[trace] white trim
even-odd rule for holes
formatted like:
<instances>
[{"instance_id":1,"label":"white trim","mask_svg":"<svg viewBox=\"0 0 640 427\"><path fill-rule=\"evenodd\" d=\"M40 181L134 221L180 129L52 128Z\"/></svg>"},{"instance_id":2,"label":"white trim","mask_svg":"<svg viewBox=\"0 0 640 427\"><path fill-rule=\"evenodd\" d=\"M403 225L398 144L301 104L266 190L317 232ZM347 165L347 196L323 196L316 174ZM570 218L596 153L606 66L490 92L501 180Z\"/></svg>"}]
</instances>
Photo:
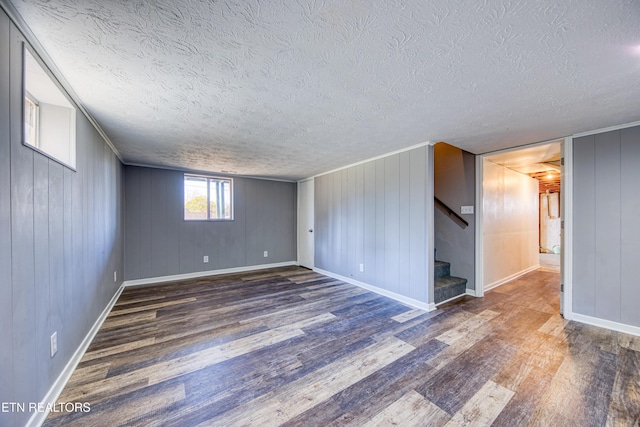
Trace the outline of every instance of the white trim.
<instances>
[{"instance_id":1,"label":"white trim","mask_svg":"<svg viewBox=\"0 0 640 427\"><path fill-rule=\"evenodd\" d=\"M317 268L312 270L326 276L334 278L348 283L378 294L395 300L411 307L427 311L432 311L436 309L435 304L422 302L381 288L358 281L357 280Z\"/></svg>"},{"instance_id":2,"label":"white trim","mask_svg":"<svg viewBox=\"0 0 640 427\"><path fill-rule=\"evenodd\" d=\"M311 177L307 178L301 179L295 182L299 183L298 184L309 181L314 181L314 177Z\"/></svg>"},{"instance_id":3,"label":"white trim","mask_svg":"<svg viewBox=\"0 0 640 427\"><path fill-rule=\"evenodd\" d=\"M311 181L312 185L311 184L312 191L314 195L312 199L312 211L315 207L315 186L314 188L315 178L311 178L303 180L297 182L297 209L296 213L297 223L296 225L297 229L297 234L296 238L297 244L297 262L300 266L300 249L301 231L299 226L301 221L300 217L301 199L301 184L307 182ZM315 264L315 234L313 237L314 241L312 258L311 263L311 269ZM312 229L315 233L315 211L314 213L314 224L312 225ZM310 266L303 266L308 268Z\"/></svg>"},{"instance_id":4,"label":"white trim","mask_svg":"<svg viewBox=\"0 0 640 427\"><path fill-rule=\"evenodd\" d=\"M564 142L563 147L564 164L563 168L561 185L562 205L562 220L564 223L563 235L564 239L561 254L562 259L561 270L562 277L561 282L564 288L563 296L564 300L562 312L565 319L571 320L573 315L572 299L573 295L573 266L572 262L573 256L573 138L567 137Z\"/></svg>"},{"instance_id":5,"label":"white trim","mask_svg":"<svg viewBox=\"0 0 640 427\"><path fill-rule=\"evenodd\" d=\"M640 121L636 121L634 122L603 128L589 131L578 133L572 135L573 138L603 133L611 131L619 130L637 126L640 126Z\"/></svg>"},{"instance_id":6,"label":"white trim","mask_svg":"<svg viewBox=\"0 0 640 427\"><path fill-rule=\"evenodd\" d=\"M433 146L429 146L426 151L427 177L427 183L425 191L426 209L426 228L428 235L425 242L428 265L426 276L427 278L427 288L428 294L427 298L431 305L435 307L435 220L435 215L434 211L435 207L434 199L435 195L435 188L434 183L435 179L434 158L434 150Z\"/></svg>"},{"instance_id":7,"label":"white trim","mask_svg":"<svg viewBox=\"0 0 640 427\"><path fill-rule=\"evenodd\" d=\"M514 151L518 151L532 147L557 143L562 143L565 137L560 137L556 138L538 142L530 143L522 145L497 150L483 153L480 155L489 157L493 155L501 154L510 152Z\"/></svg>"},{"instance_id":8,"label":"white trim","mask_svg":"<svg viewBox=\"0 0 640 427\"><path fill-rule=\"evenodd\" d=\"M483 190L484 158L482 155L477 155L475 165L476 174L475 178L476 182L476 192L475 203L476 207L475 214L475 294L476 297L484 297L484 253L483 212L483 200L484 194Z\"/></svg>"},{"instance_id":9,"label":"white trim","mask_svg":"<svg viewBox=\"0 0 640 427\"><path fill-rule=\"evenodd\" d=\"M471 289L467 288L465 294L473 297L477 297L476 291L473 289Z\"/></svg>"},{"instance_id":10,"label":"white trim","mask_svg":"<svg viewBox=\"0 0 640 427\"><path fill-rule=\"evenodd\" d=\"M199 170L175 166L165 166L131 162L122 162L125 166L141 167L155 169L174 171L190 174L196 174L208 176L215 175L218 177L237 178L254 179L258 180L282 182L295 183L298 181L294 180L282 179L265 177L244 175L230 173L226 172L212 171Z\"/></svg>"},{"instance_id":11,"label":"white trim","mask_svg":"<svg viewBox=\"0 0 640 427\"><path fill-rule=\"evenodd\" d=\"M84 115L122 163L124 163L123 158L115 146L97 122L80 101L80 99L55 64L42 45L10 1L0 0L0 6L7 14L12 22L16 26L32 49L44 64L48 71L71 99L76 106Z\"/></svg>"},{"instance_id":12,"label":"white trim","mask_svg":"<svg viewBox=\"0 0 640 427\"><path fill-rule=\"evenodd\" d=\"M640 336L640 327L625 324L585 315L576 313L572 313L572 320L578 322L595 326L615 331L629 334L637 336Z\"/></svg>"},{"instance_id":13,"label":"white trim","mask_svg":"<svg viewBox=\"0 0 640 427\"><path fill-rule=\"evenodd\" d=\"M535 270L540 268L539 263L533 266L520 271L506 277L498 280L486 286L484 290L487 291L496 288L528 273Z\"/></svg>"},{"instance_id":14,"label":"white trim","mask_svg":"<svg viewBox=\"0 0 640 427\"><path fill-rule=\"evenodd\" d=\"M40 403L46 410L42 412L35 411L25 426L32 427L41 426L47 418L49 411L54 405L80 361L102 325L116 303L124 288L124 283L118 289L89 331L67 364Z\"/></svg>"},{"instance_id":15,"label":"white trim","mask_svg":"<svg viewBox=\"0 0 640 427\"><path fill-rule=\"evenodd\" d=\"M320 173L310 177L304 178L298 181L304 181L309 179L318 177L336 172L342 170L366 163L384 158L418 148L426 146L433 145L430 141L427 141L422 143L390 152L377 156L360 161L340 167L335 169Z\"/></svg>"},{"instance_id":16,"label":"white trim","mask_svg":"<svg viewBox=\"0 0 640 427\"><path fill-rule=\"evenodd\" d=\"M286 262L247 266L223 269L173 275L130 280L125 281L123 284L124 287L130 287L151 284L157 284L182 280L203 277L237 273L273 268L292 266L298 265L296 261L290 261Z\"/></svg>"}]
</instances>

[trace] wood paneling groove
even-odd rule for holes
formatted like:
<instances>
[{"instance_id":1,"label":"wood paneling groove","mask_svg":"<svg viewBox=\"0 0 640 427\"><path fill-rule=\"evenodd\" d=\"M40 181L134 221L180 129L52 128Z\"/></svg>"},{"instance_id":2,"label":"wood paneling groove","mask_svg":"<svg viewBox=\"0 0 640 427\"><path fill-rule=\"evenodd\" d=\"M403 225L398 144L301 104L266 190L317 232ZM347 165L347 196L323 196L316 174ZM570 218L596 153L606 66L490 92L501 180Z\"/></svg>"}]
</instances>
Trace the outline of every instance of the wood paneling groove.
<instances>
[{"instance_id":1,"label":"wood paneling groove","mask_svg":"<svg viewBox=\"0 0 640 427\"><path fill-rule=\"evenodd\" d=\"M532 309L541 298L557 309L559 275L538 270L487 293L484 299L464 297L433 312L421 312L384 297L297 267L188 280L171 284L126 289L106 321L60 397L60 401L90 402L91 413L51 414L45 427L67 425L157 426L210 425L421 425L533 425L577 423L582 426L635 425L640 401L638 386L640 338L562 320L559 315Z\"/></svg>"},{"instance_id":2,"label":"wood paneling groove","mask_svg":"<svg viewBox=\"0 0 640 427\"><path fill-rule=\"evenodd\" d=\"M11 202L12 186L11 149L10 92L10 74L11 24L9 19L4 13L0 13L0 158L0 269L3 273L4 277L0 286L0 325L13 325L12 252L12 209ZM14 375L13 370L9 368L14 366L14 347L13 327L0 327L0 340L3 344L3 349L0 353L0 365L8 368L0 369L0 381L3 385L0 389L0 401L7 402L14 400ZM6 423L11 424L14 420L13 414L6 414Z\"/></svg>"},{"instance_id":3,"label":"wood paneling groove","mask_svg":"<svg viewBox=\"0 0 640 427\"><path fill-rule=\"evenodd\" d=\"M640 183L640 173L637 165L640 160L640 126L576 138L573 142L573 260L573 312L636 327L640 327L640 311L638 307L637 277L640 270L637 255L640 248L640 225L637 220L640 203L640 194L637 190Z\"/></svg>"},{"instance_id":4,"label":"wood paneling groove","mask_svg":"<svg viewBox=\"0 0 640 427\"><path fill-rule=\"evenodd\" d=\"M427 302L429 285L427 247L429 243L427 208L431 202L426 198L429 178L428 147L420 147L407 152L392 155L318 177L315 181L315 219L316 223L315 242L316 255L315 264L318 268L423 302Z\"/></svg>"},{"instance_id":5,"label":"wood paneling groove","mask_svg":"<svg viewBox=\"0 0 640 427\"><path fill-rule=\"evenodd\" d=\"M234 177L234 221L184 221L183 215L184 197L183 193L184 173L179 171L128 166L125 169L125 220L127 232L125 238L126 265L125 278L129 280L142 279L257 265L292 261L296 259L296 184L238 177ZM204 255L209 257L208 263L203 262ZM268 257L264 257L263 251L268 251Z\"/></svg>"},{"instance_id":6,"label":"wood paneling groove","mask_svg":"<svg viewBox=\"0 0 640 427\"><path fill-rule=\"evenodd\" d=\"M122 189L121 164L89 121L80 111L76 115L76 170L71 170L23 144L23 45L28 42L4 12L0 10L0 270L3 276L0 286L0 402L40 403L70 361L83 340L122 282L123 264ZM27 411L9 413L0 410L0 425L25 425L34 412ZM50 355L50 336L57 332L58 350L54 357ZM113 271L118 271L118 281L113 280Z\"/></svg>"}]
</instances>

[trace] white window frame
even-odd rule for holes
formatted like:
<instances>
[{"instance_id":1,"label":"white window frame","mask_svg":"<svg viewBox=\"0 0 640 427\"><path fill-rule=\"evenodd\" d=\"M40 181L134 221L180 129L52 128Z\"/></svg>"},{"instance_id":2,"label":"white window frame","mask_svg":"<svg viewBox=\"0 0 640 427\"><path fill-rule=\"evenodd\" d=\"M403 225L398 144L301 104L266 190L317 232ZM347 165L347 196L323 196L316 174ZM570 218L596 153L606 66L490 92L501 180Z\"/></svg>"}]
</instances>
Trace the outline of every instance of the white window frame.
<instances>
[{"instance_id":1,"label":"white window frame","mask_svg":"<svg viewBox=\"0 0 640 427\"><path fill-rule=\"evenodd\" d=\"M23 67L22 90L22 100L23 104L22 113L22 141L23 145L74 171L76 170L77 143L76 138L76 124L77 108L48 69L42 62L36 53L26 43L22 43L22 63ZM68 120L52 121L47 121L49 130L55 134L59 131L68 136L68 138L57 139L61 136L44 139L43 107L68 109ZM32 104L36 105L35 124L29 124L35 127L34 134L29 135L27 131L27 104ZM35 78L30 85L27 77L29 72L28 63L32 64L31 70L35 70L34 61L40 69L34 72Z\"/></svg>"},{"instance_id":2,"label":"white window frame","mask_svg":"<svg viewBox=\"0 0 640 427\"><path fill-rule=\"evenodd\" d=\"M214 176L186 173L183 176L183 192L187 177L207 179L206 187L207 191L207 218L189 219L185 217L185 208L184 193L183 196L183 220L187 222L196 222L200 221L215 222L223 222L234 221L234 185L233 178L227 177ZM211 185L211 181L225 181L229 182L229 218L212 218L210 209L211 199L211 193L210 189Z\"/></svg>"}]
</instances>

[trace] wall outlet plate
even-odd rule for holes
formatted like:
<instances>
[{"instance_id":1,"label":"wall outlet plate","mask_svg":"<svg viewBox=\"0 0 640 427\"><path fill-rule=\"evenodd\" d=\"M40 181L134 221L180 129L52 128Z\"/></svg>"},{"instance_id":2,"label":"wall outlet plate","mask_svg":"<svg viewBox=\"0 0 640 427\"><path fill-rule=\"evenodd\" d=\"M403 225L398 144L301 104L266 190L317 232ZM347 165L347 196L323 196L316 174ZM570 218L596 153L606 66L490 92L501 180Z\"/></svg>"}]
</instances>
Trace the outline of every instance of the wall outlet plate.
<instances>
[{"instance_id":1,"label":"wall outlet plate","mask_svg":"<svg viewBox=\"0 0 640 427\"><path fill-rule=\"evenodd\" d=\"M359 266L359 270L360 272L364 272L364 264L361 263Z\"/></svg>"},{"instance_id":2,"label":"wall outlet plate","mask_svg":"<svg viewBox=\"0 0 640 427\"><path fill-rule=\"evenodd\" d=\"M268 257L268 251L264 251L264 257Z\"/></svg>"},{"instance_id":3,"label":"wall outlet plate","mask_svg":"<svg viewBox=\"0 0 640 427\"><path fill-rule=\"evenodd\" d=\"M209 261L209 256L203 256L203 263L208 263Z\"/></svg>"},{"instance_id":4,"label":"wall outlet plate","mask_svg":"<svg viewBox=\"0 0 640 427\"><path fill-rule=\"evenodd\" d=\"M117 271L114 271L113 276L114 283L118 282L117 281Z\"/></svg>"},{"instance_id":5,"label":"wall outlet plate","mask_svg":"<svg viewBox=\"0 0 640 427\"><path fill-rule=\"evenodd\" d=\"M58 348L57 343L57 331L51 335L50 342L50 357L54 357L57 352Z\"/></svg>"}]
</instances>

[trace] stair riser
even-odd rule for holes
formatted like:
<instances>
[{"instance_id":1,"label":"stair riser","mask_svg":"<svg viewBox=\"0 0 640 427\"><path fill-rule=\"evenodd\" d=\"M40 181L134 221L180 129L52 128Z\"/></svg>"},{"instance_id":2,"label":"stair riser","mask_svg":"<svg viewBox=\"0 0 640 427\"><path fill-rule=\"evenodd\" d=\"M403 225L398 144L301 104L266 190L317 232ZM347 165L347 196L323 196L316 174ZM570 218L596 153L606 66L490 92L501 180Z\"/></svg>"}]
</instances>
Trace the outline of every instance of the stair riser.
<instances>
[{"instance_id":1,"label":"stair riser","mask_svg":"<svg viewBox=\"0 0 640 427\"><path fill-rule=\"evenodd\" d=\"M434 274L435 279L437 279L445 277L450 276L450 263L443 262L439 262L435 265Z\"/></svg>"},{"instance_id":2,"label":"stair riser","mask_svg":"<svg viewBox=\"0 0 640 427\"><path fill-rule=\"evenodd\" d=\"M444 288L436 289L434 295L434 299L436 304L447 300L463 294L466 292L466 282L458 285Z\"/></svg>"}]
</instances>

